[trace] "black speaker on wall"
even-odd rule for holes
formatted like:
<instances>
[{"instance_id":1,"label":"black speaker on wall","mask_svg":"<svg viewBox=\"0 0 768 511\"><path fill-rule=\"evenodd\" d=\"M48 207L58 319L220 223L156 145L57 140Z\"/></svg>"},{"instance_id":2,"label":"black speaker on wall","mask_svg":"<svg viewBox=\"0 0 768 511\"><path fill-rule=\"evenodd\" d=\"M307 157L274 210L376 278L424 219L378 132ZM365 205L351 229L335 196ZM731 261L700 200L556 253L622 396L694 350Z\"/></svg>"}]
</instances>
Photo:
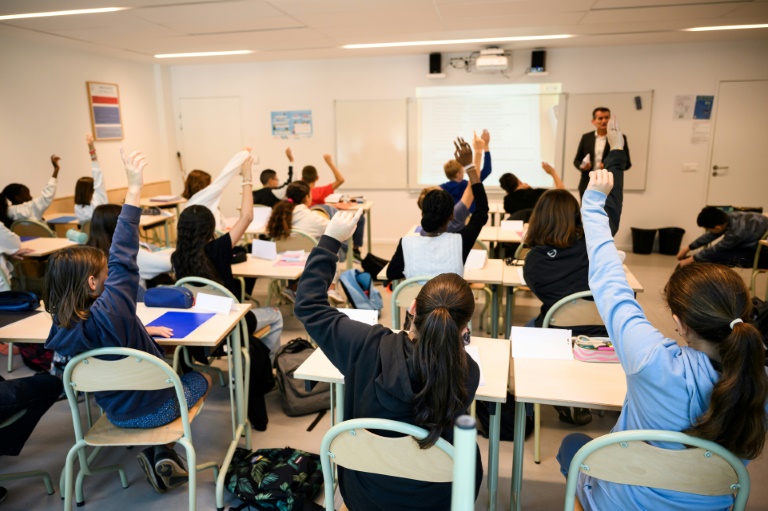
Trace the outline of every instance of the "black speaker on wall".
<instances>
[{"instance_id":1,"label":"black speaker on wall","mask_svg":"<svg viewBox=\"0 0 768 511\"><path fill-rule=\"evenodd\" d=\"M540 73L546 71L546 50L533 50L531 56L531 60L530 73Z\"/></svg>"},{"instance_id":2,"label":"black speaker on wall","mask_svg":"<svg viewBox=\"0 0 768 511\"><path fill-rule=\"evenodd\" d=\"M440 74L442 69L441 58L441 53L429 53L429 74Z\"/></svg>"}]
</instances>

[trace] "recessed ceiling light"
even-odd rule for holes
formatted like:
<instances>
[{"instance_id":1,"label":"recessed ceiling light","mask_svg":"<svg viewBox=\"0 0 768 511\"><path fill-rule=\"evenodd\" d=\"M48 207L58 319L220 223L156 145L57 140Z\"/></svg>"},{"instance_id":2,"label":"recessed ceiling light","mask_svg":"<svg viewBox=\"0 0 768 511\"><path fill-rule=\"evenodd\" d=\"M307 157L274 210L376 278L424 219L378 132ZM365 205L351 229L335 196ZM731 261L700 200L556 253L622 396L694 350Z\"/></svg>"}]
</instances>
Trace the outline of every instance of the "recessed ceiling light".
<instances>
[{"instance_id":1,"label":"recessed ceiling light","mask_svg":"<svg viewBox=\"0 0 768 511\"><path fill-rule=\"evenodd\" d=\"M699 27L684 29L686 31L705 31L728 30L755 29L762 28L768 28L768 24L753 24L751 25L733 25L719 26L703 27Z\"/></svg>"},{"instance_id":2,"label":"recessed ceiling light","mask_svg":"<svg viewBox=\"0 0 768 511\"><path fill-rule=\"evenodd\" d=\"M383 48L390 47L401 47L431 45L449 45L454 44L477 43L507 42L544 40L557 39L562 39L574 37L573 35L563 34L558 35L530 36L510 37L488 38L445 40L421 41L395 42L391 43L355 44L343 45L342 48L349 49Z\"/></svg>"},{"instance_id":3,"label":"recessed ceiling light","mask_svg":"<svg viewBox=\"0 0 768 511\"><path fill-rule=\"evenodd\" d=\"M205 52L186 53L170 54L157 54L153 56L158 59L169 58L201 57L213 56L234 55L250 54L254 52L249 50L236 50L232 51L227 51Z\"/></svg>"},{"instance_id":4,"label":"recessed ceiling light","mask_svg":"<svg viewBox=\"0 0 768 511\"><path fill-rule=\"evenodd\" d=\"M123 10L128 8L122 7L109 7L105 8L83 9L75 10L44 12L20 14L6 15L0 16L0 21L18 19L45 17L60 16L86 14L103 13Z\"/></svg>"}]
</instances>

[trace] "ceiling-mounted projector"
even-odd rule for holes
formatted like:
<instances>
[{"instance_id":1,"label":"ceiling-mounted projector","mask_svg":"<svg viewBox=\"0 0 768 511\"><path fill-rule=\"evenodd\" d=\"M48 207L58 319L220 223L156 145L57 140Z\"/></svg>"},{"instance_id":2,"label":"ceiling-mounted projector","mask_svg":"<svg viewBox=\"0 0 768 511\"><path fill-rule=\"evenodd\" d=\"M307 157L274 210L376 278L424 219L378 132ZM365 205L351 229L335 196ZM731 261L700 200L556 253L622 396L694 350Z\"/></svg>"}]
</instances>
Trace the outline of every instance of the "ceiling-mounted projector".
<instances>
[{"instance_id":1,"label":"ceiling-mounted projector","mask_svg":"<svg viewBox=\"0 0 768 511\"><path fill-rule=\"evenodd\" d=\"M473 71L478 72L489 72L506 71L509 65L508 56L502 48L490 48L489 49L483 50L473 59Z\"/></svg>"}]
</instances>

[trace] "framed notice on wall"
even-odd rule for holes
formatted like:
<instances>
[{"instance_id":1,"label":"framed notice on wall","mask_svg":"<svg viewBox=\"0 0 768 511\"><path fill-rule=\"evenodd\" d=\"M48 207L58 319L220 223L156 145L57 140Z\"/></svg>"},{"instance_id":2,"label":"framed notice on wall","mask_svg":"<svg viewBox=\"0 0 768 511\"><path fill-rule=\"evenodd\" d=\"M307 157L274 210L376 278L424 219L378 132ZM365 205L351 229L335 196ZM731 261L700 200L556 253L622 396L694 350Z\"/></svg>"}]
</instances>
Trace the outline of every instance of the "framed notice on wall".
<instances>
[{"instance_id":1,"label":"framed notice on wall","mask_svg":"<svg viewBox=\"0 0 768 511\"><path fill-rule=\"evenodd\" d=\"M114 84L97 82L87 82L87 88L92 129L95 140L120 140L124 139L118 85Z\"/></svg>"}]
</instances>

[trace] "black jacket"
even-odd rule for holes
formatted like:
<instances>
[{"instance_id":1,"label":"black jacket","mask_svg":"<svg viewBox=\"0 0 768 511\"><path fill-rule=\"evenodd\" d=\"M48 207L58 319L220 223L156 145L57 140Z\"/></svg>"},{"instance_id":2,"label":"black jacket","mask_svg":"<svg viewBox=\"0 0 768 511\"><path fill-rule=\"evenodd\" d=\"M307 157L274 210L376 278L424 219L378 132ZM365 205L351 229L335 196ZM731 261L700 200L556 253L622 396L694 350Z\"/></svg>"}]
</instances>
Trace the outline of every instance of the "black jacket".
<instances>
[{"instance_id":1,"label":"black jacket","mask_svg":"<svg viewBox=\"0 0 768 511\"><path fill-rule=\"evenodd\" d=\"M324 353L345 377L344 415L345 419L360 418L383 418L414 424L413 398L422 386L414 370L414 345L405 332L396 333L381 325L369 325L352 320L328 303L327 290L335 274L340 244L337 240L324 235L310 254L296 293L295 314ZM431 483L346 470L339 467L341 493L347 506L353 510L450 510L451 483ZM467 408L473 399L479 383L479 367L469 356L469 377L466 383L468 393ZM483 477L478 449L476 485L478 489ZM448 441L452 441L452 427L441 435Z\"/></svg>"},{"instance_id":2,"label":"black jacket","mask_svg":"<svg viewBox=\"0 0 768 511\"><path fill-rule=\"evenodd\" d=\"M580 195L584 196L583 194L589 181L589 171L582 170L580 167L585 156L589 154L591 163L594 163L595 157L595 146L596 136L594 130L583 135L581 139L573 162L576 169L581 172L581 176L579 186ZM626 135L624 135L624 151L626 154L627 162L624 170L629 170L632 166ZM604 161L610 151L610 145L606 140L606 145L603 154Z\"/></svg>"}]
</instances>

